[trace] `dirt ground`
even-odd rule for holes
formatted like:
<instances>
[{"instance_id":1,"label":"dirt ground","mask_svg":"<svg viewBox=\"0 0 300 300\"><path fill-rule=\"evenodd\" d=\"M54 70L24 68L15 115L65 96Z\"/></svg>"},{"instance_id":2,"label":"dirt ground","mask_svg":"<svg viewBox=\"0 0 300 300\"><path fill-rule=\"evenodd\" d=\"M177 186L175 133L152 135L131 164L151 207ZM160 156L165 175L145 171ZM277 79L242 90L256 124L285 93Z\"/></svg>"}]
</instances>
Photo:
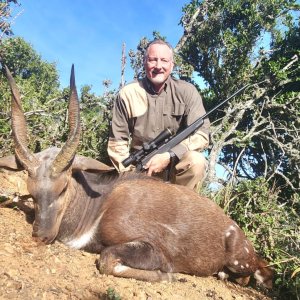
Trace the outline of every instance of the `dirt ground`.
<instances>
[{"instance_id":1,"label":"dirt ground","mask_svg":"<svg viewBox=\"0 0 300 300\"><path fill-rule=\"evenodd\" d=\"M19 201L27 193L24 179L27 174L20 172L16 178L12 174L0 172L0 295L0 299L20 299L24 300L41 299L45 300L58 299L82 299L86 300L101 299L110 299L114 300L125 299L143 299L152 300L161 299L184 300L200 300L204 299L217 300L244 300L251 299L256 300L271 299L252 288L245 288L230 282L223 282L213 277L201 278L193 276L178 274L180 281L171 283L151 283L102 275L98 271L95 264L96 255L68 248L59 242L49 245L37 244L31 237L33 215L29 208L32 204L30 199Z\"/></svg>"}]
</instances>

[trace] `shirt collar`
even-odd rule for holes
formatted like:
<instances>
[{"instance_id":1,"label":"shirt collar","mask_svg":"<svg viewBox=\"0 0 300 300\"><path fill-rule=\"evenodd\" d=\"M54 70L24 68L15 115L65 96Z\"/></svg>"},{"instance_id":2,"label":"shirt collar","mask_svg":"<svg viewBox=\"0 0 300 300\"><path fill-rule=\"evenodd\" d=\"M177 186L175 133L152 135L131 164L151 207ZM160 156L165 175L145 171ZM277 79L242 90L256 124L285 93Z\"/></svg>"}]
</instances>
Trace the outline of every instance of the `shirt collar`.
<instances>
[{"instance_id":1,"label":"shirt collar","mask_svg":"<svg viewBox=\"0 0 300 300\"><path fill-rule=\"evenodd\" d=\"M153 86L150 80L149 80L146 76L143 80L144 87L146 87L146 89L149 93L155 95L153 94L158 95L158 94L153 88ZM170 76L169 76L166 81L165 81L163 90L165 90L165 92L170 81Z\"/></svg>"}]
</instances>

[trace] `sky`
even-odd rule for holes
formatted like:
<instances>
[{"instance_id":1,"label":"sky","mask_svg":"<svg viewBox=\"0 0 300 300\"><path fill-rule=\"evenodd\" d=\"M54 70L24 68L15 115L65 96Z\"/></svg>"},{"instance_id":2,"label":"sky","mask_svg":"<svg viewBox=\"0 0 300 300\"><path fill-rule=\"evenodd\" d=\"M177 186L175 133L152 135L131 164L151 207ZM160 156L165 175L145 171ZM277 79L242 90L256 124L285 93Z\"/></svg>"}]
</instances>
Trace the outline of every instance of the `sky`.
<instances>
[{"instance_id":1,"label":"sky","mask_svg":"<svg viewBox=\"0 0 300 300\"><path fill-rule=\"evenodd\" d=\"M103 80L111 79L113 88L118 88L121 78L121 66L122 44L126 44L126 54L131 49L135 50L138 43L142 37L152 38L152 31L158 31L162 36L166 36L169 43L175 47L183 33L183 28L179 25L183 6L191 1L187 0L162 0L158 1L148 0L121 0L117 1L101 0L52 0L48 1L42 0L19 0L21 7L14 7L13 13L14 17L12 28L15 36L23 37L41 56L43 60L56 63L60 78L61 87L68 87L71 65L75 64L76 81L78 89L87 84L92 86L92 91L99 95L103 93ZM126 83L133 79L133 72L130 67L128 55L125 74Z\"/></svg>"}]
</instances>

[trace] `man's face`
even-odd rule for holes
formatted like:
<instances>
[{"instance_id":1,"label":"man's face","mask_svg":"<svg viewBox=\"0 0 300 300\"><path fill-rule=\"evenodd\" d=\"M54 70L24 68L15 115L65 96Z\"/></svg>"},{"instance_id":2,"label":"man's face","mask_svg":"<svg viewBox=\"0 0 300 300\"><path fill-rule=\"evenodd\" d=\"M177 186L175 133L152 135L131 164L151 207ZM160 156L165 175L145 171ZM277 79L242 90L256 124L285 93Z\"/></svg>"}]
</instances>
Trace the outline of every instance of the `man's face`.
<instances>
[{"instance_id":1,"label":"man's face","mask_svg":"<svg viewBox=\"0 0 300 300\"><path fill-rule=\"evenodd\" d=\"M151 81L156 91L160 91L164 83L167 79L171 73L174 65L172 57L172 51L168 46L159 44L152 44L148 49L148 54L144 63L147 78Z\"/></svg>"}]
</instances>

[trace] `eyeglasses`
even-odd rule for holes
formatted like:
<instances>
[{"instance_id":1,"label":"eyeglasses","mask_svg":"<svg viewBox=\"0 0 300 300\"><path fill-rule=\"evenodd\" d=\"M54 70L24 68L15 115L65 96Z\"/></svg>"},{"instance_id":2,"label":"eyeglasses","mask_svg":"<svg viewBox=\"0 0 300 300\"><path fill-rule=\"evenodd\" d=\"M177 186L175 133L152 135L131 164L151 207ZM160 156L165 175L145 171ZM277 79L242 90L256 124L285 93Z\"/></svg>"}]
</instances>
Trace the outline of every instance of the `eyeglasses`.
<instances>
[{"instance_id":1,"label":"eyeglasses","mask_svg":"<svg viewBox=\"0 0 300 300\"><path fill-rule=\"evenodd\" d=\"M163 66L168 67L171 61L170 59L162 58L152 57L148 57L147 59L147 63L152 66L154 66L160 63Z\"/></svg>"}]
</instances>

